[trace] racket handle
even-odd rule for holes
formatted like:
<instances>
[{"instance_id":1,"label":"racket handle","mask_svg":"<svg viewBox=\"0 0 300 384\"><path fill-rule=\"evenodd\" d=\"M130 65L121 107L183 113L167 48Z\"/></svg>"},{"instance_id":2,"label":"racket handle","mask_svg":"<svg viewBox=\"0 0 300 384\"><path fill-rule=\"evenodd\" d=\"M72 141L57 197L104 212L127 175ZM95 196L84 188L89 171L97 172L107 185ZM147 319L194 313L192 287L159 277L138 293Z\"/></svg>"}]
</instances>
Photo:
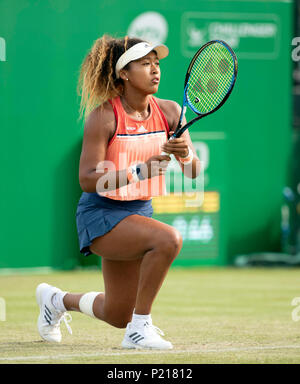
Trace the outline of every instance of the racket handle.
<instances>
[{"instance_id":1,"label":"racket handle","mask_svg":"<svg viewBox=\"0 0 300 384\"><path fill-rule=\"evenodd\" d=\"M188 107L184 106L181 111L181 112L178 124L174 134L173 135L170 139L172 139L177 138L177 137L176 133L181 129L182 125L182 121L186 113L187 108Z\"/></svg>"}]
</instances>

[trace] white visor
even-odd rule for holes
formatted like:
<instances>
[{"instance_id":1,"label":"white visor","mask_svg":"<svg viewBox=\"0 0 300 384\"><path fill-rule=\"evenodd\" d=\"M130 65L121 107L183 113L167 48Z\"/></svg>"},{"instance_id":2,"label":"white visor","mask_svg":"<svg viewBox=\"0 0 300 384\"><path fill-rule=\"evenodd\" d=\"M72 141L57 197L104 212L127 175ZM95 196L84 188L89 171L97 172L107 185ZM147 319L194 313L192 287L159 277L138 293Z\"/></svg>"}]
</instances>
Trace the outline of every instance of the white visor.
<instances>
[{"instance_id":1,"label":"white visor","mask_svg":"<svg viewBox=\"0 0 300 384\"><path fill-rule=\"evenodd\" d=\"M121 55L116 64L115 72L118 79L119 75L121 69L125 67L129 62L139 59L145 56L150 52L154 50L157 52L158 59L162 59L168 56L169 52L168 47L162 44L152 45L146 42L142 42L137 44L130 48Z\"/></svg>"}]
</instances>

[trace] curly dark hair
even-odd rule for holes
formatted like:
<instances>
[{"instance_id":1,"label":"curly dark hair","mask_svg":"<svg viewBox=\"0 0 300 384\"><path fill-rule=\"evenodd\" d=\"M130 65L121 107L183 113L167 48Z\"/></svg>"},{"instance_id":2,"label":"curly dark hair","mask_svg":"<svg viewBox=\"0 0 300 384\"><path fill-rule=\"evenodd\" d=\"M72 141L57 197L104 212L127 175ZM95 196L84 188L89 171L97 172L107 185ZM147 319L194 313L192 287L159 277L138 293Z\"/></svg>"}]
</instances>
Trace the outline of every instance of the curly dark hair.
<instances>
[{"instance_id":1,"label":"curly dark hair","mask_svg":"<svg viewBox=\"0 0 300 384\"><path fill-rule=\"evenodd\" d=\"M81 66L77 89L78 93L81 97L80 108L80 118L84 117L86 119L90 112L96 107L103 104L108 100L122 94L123 86L123 79L116 79L115 68L116 64L119 58L126 50L143 41L138 38L130 38L127 36L121 39L114 38L108 35L104 35L104 36L96 40L93 44L89 52L85 58Z\"/></svg>"}]
</instances>

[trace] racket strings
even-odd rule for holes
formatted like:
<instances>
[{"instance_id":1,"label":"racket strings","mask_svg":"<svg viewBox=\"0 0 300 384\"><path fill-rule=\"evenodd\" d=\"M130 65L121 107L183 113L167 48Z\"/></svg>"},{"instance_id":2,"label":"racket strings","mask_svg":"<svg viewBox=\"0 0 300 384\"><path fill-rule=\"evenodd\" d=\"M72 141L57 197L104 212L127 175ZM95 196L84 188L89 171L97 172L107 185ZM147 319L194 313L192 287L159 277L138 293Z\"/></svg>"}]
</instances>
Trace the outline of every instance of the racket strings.
<instances>
[{"instance_id":1,"label":"racket strings","mask_svg":"<svg viewBox=\"0 0 300 384\"><path fill-rule=\"evenodd\" d=\"M204 114L209 112L216 108L222 101L231 87L235 74L235 61L230 51L222 43L214 43L207 46L199 55L194 63L190 73L186 94L188 102L197 113Z\"/></svg>"}]
</instances>

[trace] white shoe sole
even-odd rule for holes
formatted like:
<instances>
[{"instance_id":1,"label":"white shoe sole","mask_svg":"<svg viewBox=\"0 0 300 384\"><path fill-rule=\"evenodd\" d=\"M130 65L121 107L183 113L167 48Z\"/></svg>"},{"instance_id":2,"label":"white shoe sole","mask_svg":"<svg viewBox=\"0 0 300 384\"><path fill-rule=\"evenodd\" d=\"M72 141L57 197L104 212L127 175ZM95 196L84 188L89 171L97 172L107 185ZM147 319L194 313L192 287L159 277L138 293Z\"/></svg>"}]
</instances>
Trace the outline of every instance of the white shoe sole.
<instances>
[{"instance_id":1,"label":"white shoe sole","mask_svg":"<svg viewBox=\"0 0 300 384\"><path fill-rule=\"evenodd\" d=\"M121 346L125 349L142 349L159 350L168 350L173 349L173 347L172 345L163 347L153 346L142 346L131 342L126 340L123 340Z\"/></svg>"}]
</instances>

